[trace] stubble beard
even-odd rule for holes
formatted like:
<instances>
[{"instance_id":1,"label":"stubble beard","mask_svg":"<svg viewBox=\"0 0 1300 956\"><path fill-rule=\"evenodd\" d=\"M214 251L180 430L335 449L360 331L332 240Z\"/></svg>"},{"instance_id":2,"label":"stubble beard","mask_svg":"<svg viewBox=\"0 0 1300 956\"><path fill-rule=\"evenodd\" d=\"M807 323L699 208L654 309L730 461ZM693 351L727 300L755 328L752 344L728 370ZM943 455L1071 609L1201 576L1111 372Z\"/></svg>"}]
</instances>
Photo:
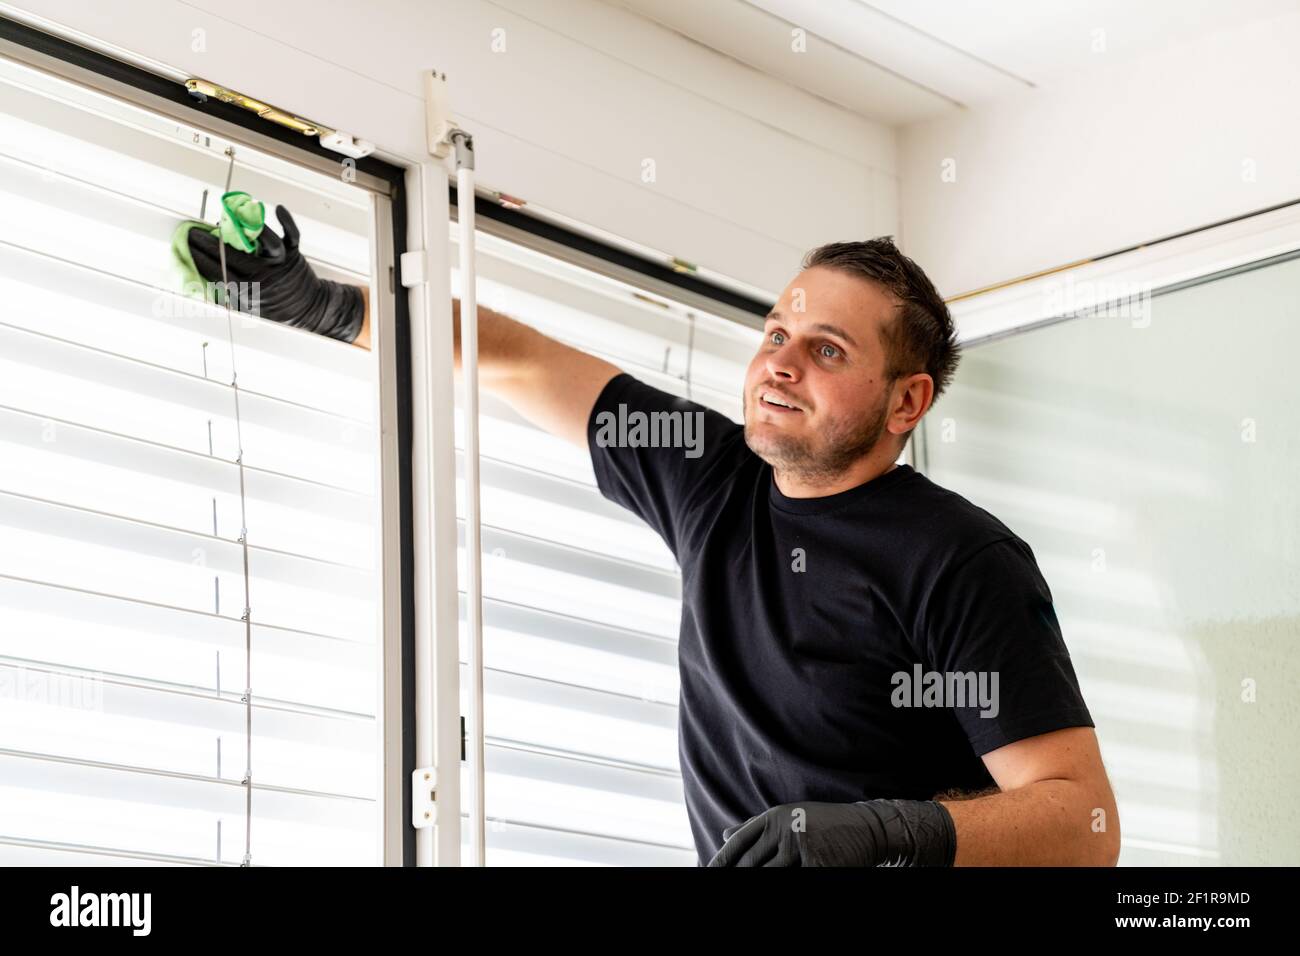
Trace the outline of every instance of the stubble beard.
<instances>
[{"instance_id":1,"label":"stubble beard","mask_svg":"<svg viewBox=\"0 0 1300 956\"><path fill-rule=\"evenodd\" d=\"M884 434L887 417L887 394L864 420L832 419L824 429L822 441L816 444L809 438L777 433L766 438L756 446L752 421L746 416L744 435L747 445L778 474L808 484L828 484L845 474L850 467L874 449Z\"/></svg>"}]
</instances>

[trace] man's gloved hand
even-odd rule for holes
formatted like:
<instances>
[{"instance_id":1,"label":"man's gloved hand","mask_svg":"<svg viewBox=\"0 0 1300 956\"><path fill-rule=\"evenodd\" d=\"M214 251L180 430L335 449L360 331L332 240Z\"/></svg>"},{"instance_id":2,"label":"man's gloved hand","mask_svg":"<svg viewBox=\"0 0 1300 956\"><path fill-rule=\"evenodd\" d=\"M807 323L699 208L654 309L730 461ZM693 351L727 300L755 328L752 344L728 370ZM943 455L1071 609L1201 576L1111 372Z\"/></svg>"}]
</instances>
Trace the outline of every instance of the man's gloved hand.
<instances>
[{"instance_id":1,"label":"man's gloved hand","mask_svg":"<svg viewBox=\"0 0 1300 956\"><path fill-rule=\"evenodd\" d=\"M934 801L880 799L853 803L802 802L779 805L723 831L724 845L707 865L717 866L953 866L957 836L948 809Z\"/></svg>"},{"instance_id":2,"label":"man's gloved hand","mask_svg":"<svg viewBox=\"0 0 1300 956\"><path fill-rule=\"evenodd\" d=\"M257 314L267 319L350 343L356 340L364 322L365 308L361 290L356 286L318 278L299 250L299 231L289 211L279 204L275 211L284 232L283 238L265 227L258 238L258 250L254 255L225 246L226 278L230 285L231 305L241 311ZM188 234L189 249L198 272L211 283L222 283L221 253L218 236L195 229Z\"/></svg>"}]
</instances>

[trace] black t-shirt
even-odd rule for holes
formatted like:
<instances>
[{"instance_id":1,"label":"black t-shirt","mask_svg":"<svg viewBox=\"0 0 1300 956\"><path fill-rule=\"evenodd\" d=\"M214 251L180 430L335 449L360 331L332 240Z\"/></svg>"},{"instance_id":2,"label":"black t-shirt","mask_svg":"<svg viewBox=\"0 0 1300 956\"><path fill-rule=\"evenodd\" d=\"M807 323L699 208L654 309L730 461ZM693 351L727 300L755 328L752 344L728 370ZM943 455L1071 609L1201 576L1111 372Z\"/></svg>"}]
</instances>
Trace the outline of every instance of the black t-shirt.
<instances>
[{"instance_id":1,"label":"black t-shirt","mask_svg":"<svg viewBox=\"0 0 1300 956\"><path fill-rule=\"evenodd\" d=\"M775 486L771 468L747 447L742 427L716 411L656 389L623 372L604 386L588 422L588 446L601 493L637 514L661 535L676 557L682 573L678 747L686 805L700 864L706 864L723 843L722 830L776 805L802 800L848 802L878 798L929 799L948 789L975 790L994 786L980 755L1020 739L1067 727L1093 726L1054 612L1052 596L1029 547L994 516L904 464L850 490L819 498L788 498ZM635 412L689 415L704 426L701 444L683 418L665 438L691 447L652 447L652 428L618 430L619 405L625 422L635 423Z\"/></svg>"}]
</instances>

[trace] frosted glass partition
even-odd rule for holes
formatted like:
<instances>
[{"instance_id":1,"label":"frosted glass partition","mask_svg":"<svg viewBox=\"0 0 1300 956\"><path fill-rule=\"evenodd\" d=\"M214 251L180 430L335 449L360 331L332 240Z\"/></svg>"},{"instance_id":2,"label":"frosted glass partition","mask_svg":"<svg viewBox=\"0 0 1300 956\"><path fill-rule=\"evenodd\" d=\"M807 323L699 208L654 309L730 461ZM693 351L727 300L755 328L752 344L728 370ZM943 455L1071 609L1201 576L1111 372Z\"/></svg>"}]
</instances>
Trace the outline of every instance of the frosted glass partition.
<instances>
[{"instance_id":1,"label":"frosted glass partition","mask_svg":"<svg viewBox=\"0 0 1300 956\"><path fill-rule=\"evenodd\" d=\"M1293 362L1300 353L1300 261L1292 258L1154 295L1147 308L1069 319L967 349L954 383L928 415L917 464L930 478L990 510L1030 544L1045 575L1098 732L1121 812L1122 865L1300 864L1300 696L1300 410Z\"/></svg>"}]
</instances>

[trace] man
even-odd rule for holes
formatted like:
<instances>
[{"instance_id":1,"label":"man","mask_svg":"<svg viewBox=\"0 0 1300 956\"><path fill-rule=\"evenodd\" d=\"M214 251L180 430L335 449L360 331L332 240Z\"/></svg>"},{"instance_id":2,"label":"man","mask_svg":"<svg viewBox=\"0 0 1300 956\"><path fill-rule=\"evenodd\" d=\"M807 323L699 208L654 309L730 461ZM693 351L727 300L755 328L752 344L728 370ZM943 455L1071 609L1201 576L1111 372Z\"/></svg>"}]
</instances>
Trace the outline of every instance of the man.
<instances>
[{"instance_id":1,"label":"man","mask_svg":"<svg viewBox=\"0 0 1300 956\"><path fill-rule=\"evenodd\" d=\"M600 491L640 516L663 537L682 567L683 609L680 639L679 753L688 812L700 865L1114 865L1121 837L1115 802L1047 587L1029 547L994 516L897 461L910 433L951 380L960 356L949 311L922 270L885 239L825 245L811 252L771 313L743 386L744 427L707 408L648 386L618 368L480 306L480 383L537 425L589 450ZM609 440L620 412L702 414L704 439L690 449Z\"/></svg>"}]
</instances>

